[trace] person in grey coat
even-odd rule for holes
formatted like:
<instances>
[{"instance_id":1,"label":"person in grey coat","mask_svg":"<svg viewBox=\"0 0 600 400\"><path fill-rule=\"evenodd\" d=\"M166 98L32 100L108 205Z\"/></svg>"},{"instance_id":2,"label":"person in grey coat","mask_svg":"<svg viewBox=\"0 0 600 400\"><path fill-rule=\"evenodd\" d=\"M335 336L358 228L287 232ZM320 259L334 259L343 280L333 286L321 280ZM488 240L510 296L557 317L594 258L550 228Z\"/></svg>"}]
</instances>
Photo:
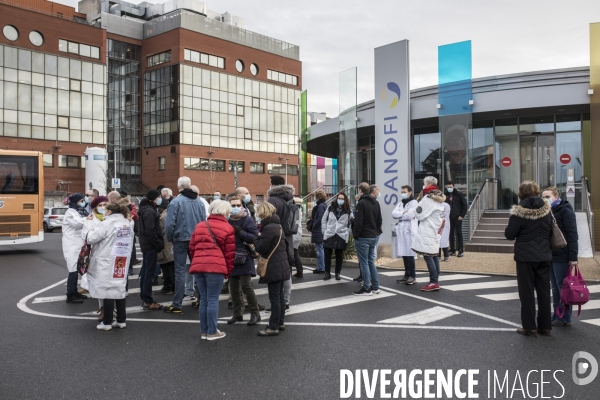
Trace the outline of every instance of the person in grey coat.
<instances>
[{"instance_id":1,"label":"person in grey coat","mask_svg":"<svg viewBox=\"0 0 600 400\"><path fill-rule=\"evenodd\" d=\"M337 195L336 201L332 202L322 219L323 240L325 269L325 275L323 280L327 280L331 279L331 256L335 252L336 261L335 270L335 280L342 280L340 275L344 256L344 250L346 249L350 234L351 216L351 211L348 197L342 192Z\"/></svg>"}]
</instances>

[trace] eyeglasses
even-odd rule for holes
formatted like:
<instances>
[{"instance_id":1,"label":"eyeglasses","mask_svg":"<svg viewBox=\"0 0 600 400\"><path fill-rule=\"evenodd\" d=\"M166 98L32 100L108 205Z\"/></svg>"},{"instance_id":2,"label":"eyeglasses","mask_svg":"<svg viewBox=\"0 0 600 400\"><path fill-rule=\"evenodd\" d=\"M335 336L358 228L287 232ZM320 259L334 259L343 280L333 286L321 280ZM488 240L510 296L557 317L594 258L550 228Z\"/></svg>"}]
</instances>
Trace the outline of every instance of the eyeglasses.
<instances>
[{"instance_id":1,"label":"eyeglasses","mask_svg":"<svg viewBox=\"0 0 600 400\"><path fill-rule=\"evenodd\" d=\"M242 205L236 204L238 205L233 205L232 203L231 207L238 208L242 207L240 206Z\"/></svg>"},{"instance_id":2,"label":"eyeglasses","mask_svg":"<svg viewBox=\"0 0 600 400\"><path fill-rule=\"evenodd\" d=\"M86 194L86 197L96 197L92 194Z\"/></svg>"}]
</instances>

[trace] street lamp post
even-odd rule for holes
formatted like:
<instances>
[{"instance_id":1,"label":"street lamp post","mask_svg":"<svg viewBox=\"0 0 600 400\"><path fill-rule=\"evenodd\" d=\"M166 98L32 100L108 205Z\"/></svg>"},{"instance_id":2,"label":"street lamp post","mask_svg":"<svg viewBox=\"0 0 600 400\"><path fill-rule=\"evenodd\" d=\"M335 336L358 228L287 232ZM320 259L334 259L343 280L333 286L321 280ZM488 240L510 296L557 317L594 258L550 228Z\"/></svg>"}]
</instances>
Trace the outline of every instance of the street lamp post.
<instances>
[{"instance_id":1,"label":"street lamp post","mask_svg":"<svg viewBox=\"0 0 600 400\"><path fill-rule=\"evenodd\" d=\"M285 171L286 173L285 180L287 186L288 180L288 164L289 158L284 159L286 160L286 164Z\"/></svg>"}]
</instances>

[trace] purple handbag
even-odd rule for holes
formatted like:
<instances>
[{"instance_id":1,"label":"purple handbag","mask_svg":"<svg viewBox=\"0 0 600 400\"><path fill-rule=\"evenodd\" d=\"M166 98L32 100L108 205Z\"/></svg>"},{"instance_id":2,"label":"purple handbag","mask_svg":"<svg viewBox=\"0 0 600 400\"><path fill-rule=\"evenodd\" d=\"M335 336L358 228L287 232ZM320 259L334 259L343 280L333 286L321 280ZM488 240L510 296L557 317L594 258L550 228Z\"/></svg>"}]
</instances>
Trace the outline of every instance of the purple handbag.
<instances>
[{"instance_id":1,"label":"purple handbag","mask_svg":"<svg viewBox=\"0 0 600 400\"><path fill-rule=\"evenodd\" d=\"M569 265L568 273L562 284L560 302L556 310L556 314L559 318L563 318L566 309L565 305L573 306L578 305L579 307L577 316L579 316L581 311L581 306L589 301L590 295L589 290L585 281L583 278L577 265Z\"/></svg>"}]
</instances>

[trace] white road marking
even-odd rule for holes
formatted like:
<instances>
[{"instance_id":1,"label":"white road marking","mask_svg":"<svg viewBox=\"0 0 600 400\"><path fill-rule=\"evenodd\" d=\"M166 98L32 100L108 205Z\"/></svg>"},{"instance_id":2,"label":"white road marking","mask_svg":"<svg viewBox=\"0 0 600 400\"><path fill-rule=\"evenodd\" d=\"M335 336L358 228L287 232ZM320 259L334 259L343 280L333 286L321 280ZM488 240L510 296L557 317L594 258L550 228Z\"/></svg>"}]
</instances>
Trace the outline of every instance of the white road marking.
<instances>
[{"instance_id":1,"label":"white road marking","mask_svg":"<svg viewBox=\"0 0 600 400\"><path fill-rule=\"evenodd\" d=\"M455 315L459 315L460 312L448 309L440 306L437 306L432 308L409 314L376 322L379 324L381 323L394 324L413 324L424 325L444 319Z\"/></svg>"},{"instance_id":2,"label":"white road marking","mask_svg":"<svg viewBox=\"0 0 600 400\"><path fill-rule=\"evenodd\" d=\"M600 300L591 300L587 303L581 306L582 312L585 310L600 309ZM573 306L573 310L575 311L578 310L578 306Z\"/></svg>"},{"instance_id":3,"label":"white road marking","mask_svg":"<svg viewBox=\"0 0 600 400\"><path fill-rule=\"evenodd\" d=\"M379 275L390 276L390 277L397 276L403 276L405 275L405 271L403 270L398 270L400 271L395 271L383 272L379 273ZM416 272L416 274L417 276L422 275L428 275L428 272Z\"/></svg>"},{"instance_id":4,"label":"white road marking","mask_svg":"<svg viewBox=\"0 0 600 400\"><path fill-rule=\"evenodd\" d=\"M517 300L519 300L519 296L518 292L513 292L515 293L503 293L497 294L481 295L477 295L477 297L479 297L495 301Z\"/></svg>"},{"instance_id":5,"label":"white road marking","mask_svg":"<svg viewBox=\"0 0 600 400\"><path fill-rule=\"evenodd\" d=\"M488 289L499 288L514 287L518 286L517 280L505 280L501 281L495 281L475 283L460 284L450 285L442 285L442 290L458 291L475 290ZM443 284L443 281L439 282Z\"/></svg>"},{"instance_id":6,"label":"white road marking","mask_svg":"<svg viewBox=\"0 0 600 400\"><path fill-rule=\"evenodd\" d=\"M582 322L598 326L600 326L600 318L596 318L598 319L582 320L580 321Z\"/></svg>"}]
</instances>

